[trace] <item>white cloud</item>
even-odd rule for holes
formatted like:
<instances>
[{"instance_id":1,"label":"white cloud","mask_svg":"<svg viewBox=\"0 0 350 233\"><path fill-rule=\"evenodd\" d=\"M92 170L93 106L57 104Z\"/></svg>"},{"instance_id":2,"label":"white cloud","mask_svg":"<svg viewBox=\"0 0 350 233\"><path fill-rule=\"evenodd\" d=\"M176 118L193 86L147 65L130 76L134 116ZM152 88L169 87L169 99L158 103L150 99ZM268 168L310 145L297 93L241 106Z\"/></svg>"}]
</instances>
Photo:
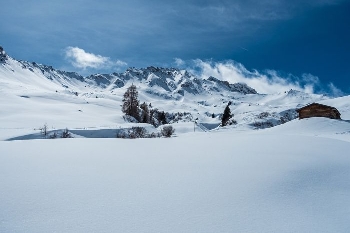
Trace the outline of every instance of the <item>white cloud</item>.
<instances>
[{"instance_id":1,"label":"white cloud","mask_svg":"<svg viewBox=\"0 0 350 233\"><path fill-rule=\"evenodd\" d=\"M127 63L123 61L119 60L118 59L115 63L116 65L121 67L122 66L127 66Z\"/></svg>"},{"instance_id":2,"label":"white cloud","mask_svg":"<svg viewBox=\"0 0 350 233\"><path fill-rule=\"evenodd\" d=\"M67 47L65 50L65 55L66 57L71 63L74 67L82 69L91 68L97 69L110 68L124 66L128 65L125 62L118 60L114 63L109 57L105 57L100 55L96 55L92 53L89 53L82 49L77 47Z\"/></svg>"},{"instance_id":3,"label":"white cloud","mask_svg":"<svg viewBox=\"0 0 350 233\"><path fill-rule=\"evenodd\" d=\"M334 85L333 83L329 83L328 86L328 87L330 91L330 95L334 97L338 97L346 95L345 94L345 93Z\"/></svg>"},{"instance_id":4,"label":"white cloud","mask_svg":"<svg viewBox=\"0 0 350 233\"><path fill-rule=\"evenodd\" d=\"M185 65L185 61L179 58L175 58L175 60L174 58L176 66L180 67L181 66Z\"/></svg>"},{"instance_id":5,"label":"white cloud","mask_svg":"<svg viewBox=\"0 0 350 233\"><path fill-rule=\"evenodd\" d=\"M320 87L320 81L318 77L308 73L304 73L303 75L302 73L302 77L301 81L306 84L304 84L304 88L309 90L310 93L314 93L315 89L315 87Z\"/></svg>"},{"instance_id":6,"label":"white cloud","mask_svg":"<svg viewBox=\"0 0 350 233\"><path fill-rule=\"evenodd\" d=\"M207 78L210 76L232 83L236 83L238 82L245 83L255 89L260 93L264 93L268 94L281 92L286 91L291 89L303 91L307 93L313 93L315 85L317 85L319 81L317 77L310 74L304 74L302 79L301 79L290 74L286 77L282 77L277 71L272 70L268 70L263 73L256 70L250 71L245 68L242 64L233 61L219 62L207 62L198 59L194 61L195 65L191 71L196 73L203 78Z\"/></svg>"},{"instance_id":7,"label":"white cloud","mask_svg":"<svg viewBox=\"0 0 350 233\"><path fill-rule=\"evenodd\" d=\"M308 73L304 73L303 75L302 73L302 80L305 82L317 85L321 82L320 81L318 77Z\"/></svg>"}]
</instances>

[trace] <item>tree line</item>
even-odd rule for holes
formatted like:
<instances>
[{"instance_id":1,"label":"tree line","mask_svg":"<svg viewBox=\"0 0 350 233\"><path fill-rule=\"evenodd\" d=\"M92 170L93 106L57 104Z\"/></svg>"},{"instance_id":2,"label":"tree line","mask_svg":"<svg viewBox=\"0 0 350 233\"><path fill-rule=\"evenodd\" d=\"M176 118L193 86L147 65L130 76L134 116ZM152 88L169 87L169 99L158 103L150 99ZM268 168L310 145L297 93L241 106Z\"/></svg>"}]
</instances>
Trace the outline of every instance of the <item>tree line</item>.
<instances>
[{"instance_id":1,"label":"tree line","mask_svg":"<svg viewBox=\"0 0 350 233\"><path fill-rule=\"evenodd\" d=\"M126 91L123 96L123 100L122 111L125 115L133 117L137 122L142 123L148 123L154 125L156 128L160 125L167 124L167 113L163 111L160 111L156 108L152 108L151 103L144 102L140 105L138 98L138 92L136 87L133 83ZM231 102L229 102L224 111L222 117L221 122L221 126L231 125L237 123L231 118L234 116L231 112L230 108Z\"/></svg>"}]
</instances>

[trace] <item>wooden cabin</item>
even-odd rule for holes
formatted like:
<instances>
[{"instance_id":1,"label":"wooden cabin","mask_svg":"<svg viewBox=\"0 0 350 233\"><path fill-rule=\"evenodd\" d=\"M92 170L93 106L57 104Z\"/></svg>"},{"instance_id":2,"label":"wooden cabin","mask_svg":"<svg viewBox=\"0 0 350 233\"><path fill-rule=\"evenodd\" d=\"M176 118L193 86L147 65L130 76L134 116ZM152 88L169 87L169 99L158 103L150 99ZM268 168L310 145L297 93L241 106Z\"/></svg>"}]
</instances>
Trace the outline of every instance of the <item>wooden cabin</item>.
<instances>
[{"instance_id":1,"label":"wooden cabin","mask_svg":"<svg viewBox=\"0 0 350 233\"><path fill-rule=\"evenodd\" d=\"M334 107L329 106L316 103L312 103L297 110L297 111L299 115L299 119L314 117L326 117L332 119L341 119L340 116L341 115L339 111Z\"/></svg>"}]
</instances>

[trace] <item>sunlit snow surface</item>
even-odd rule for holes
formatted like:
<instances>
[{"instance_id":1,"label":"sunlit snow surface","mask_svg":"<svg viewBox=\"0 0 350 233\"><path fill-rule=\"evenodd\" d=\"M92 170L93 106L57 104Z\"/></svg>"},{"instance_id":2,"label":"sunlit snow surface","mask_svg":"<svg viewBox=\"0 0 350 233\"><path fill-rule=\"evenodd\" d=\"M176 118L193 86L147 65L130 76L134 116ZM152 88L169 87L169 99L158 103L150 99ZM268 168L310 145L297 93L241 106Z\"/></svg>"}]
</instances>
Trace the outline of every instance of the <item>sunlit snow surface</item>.
<instances>
[{"instance_id":1,"label":"sunlit snow surface","mask_svg":"<svg viewBox=\"0 0 350 233\"><path fill-rule=\"evenodd\" d=\"M297 94L292 96L284 92L273 95L244 95L234 94L234 104L231 108L239 124L219 129L214 127L220 120L209 117L206 113L221 113L231 96L185 95L183 99L166 100L159 96L140 91L140 99L166 111L187 111L198 117L198 121L212 130L205 132L199 127L194 128L194 122L182 122L173 124L176 130L173 138L139 139L115 139L116 130L134 125L124 121L120 107L124 88L116 89L112 92L98 88L89 89L80 83L70 84L72 89L63 88L37 73L21 69L13 65L0 68L0 232L182 232L350 232L350 97L331 99L318 96ZM263 112L280 112L301 106L314 101L338 107L343 120L320 118L296 120L268 129L255 130L249 124L255 120L256 114ZM67 127L75 137L71 139L42 139L39 130L46 122L50 131L61 130ZM72 87L90 94L74 96ZM150 131L159 131L152 126L143 124ZM139 82L138 87L142 90L143 84Z\"/></svg>"},{"instance_id":2,"label":"sunlit snow surface","mask_svg":"<svg viewBox=\"0 0 350 233\"><path fill-rule=\"evenodd\" d=\"M348 232L350 225L350 169L349 142L310 136L262 133L241 134L229 132L189 134L170 139L142 139L134 140L112 139L71 139L0 142L0 226L1 232Z\"/></svg>"}]
</instances>

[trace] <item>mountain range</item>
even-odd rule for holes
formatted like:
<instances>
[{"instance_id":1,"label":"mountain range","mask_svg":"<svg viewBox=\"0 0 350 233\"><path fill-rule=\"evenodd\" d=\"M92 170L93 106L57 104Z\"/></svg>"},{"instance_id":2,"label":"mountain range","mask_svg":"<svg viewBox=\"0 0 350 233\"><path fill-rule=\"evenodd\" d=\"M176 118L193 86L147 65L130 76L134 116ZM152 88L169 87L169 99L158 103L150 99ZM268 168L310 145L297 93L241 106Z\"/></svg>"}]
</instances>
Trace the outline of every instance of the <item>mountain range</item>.
<instances>
[{"instance_id":1,"label":"mountain range","mask_svg":"<svg viewBox=\"0 0 350 233\"><path fill-rule=\"evenodd\" d=\"M206 78L201 78L187 71L174 68L149 67L145 68L128 68L122 73L100 74L93 74L85 77L74 72L69 72L56 69L51 66L25 61L20 61L10 57L1 47L0 52L0 88L3 100L2 110L9 104L14 111L9 111L7 115L1 115L2 118L14 117L19 119L9 128L24 127L34 128L46 122L53 127L85 128L90 127L124 127L128 125L121 110L123 95L127 87L133 84L137 87L140 103L146 102L154 108L167 113L167 124L177 123L178 133L193 131L192 123L196 120L199 131L213 130L219 126L223 111L229 102L235 124L229 127L233 129L257 129L268 128L285 123L297 117L296 109L313 102L328 102L331 98L324 95L306 93L295 90L276 90L276 94L268 94L258 93L254 88L242 83L230 83L211 76ZM70 120L65 111L66 109L76 109ZM17 115L22 106L26 110L25 115ZM48 110L41 114L37 114L39 106ZM55 117L58 112L62 119Z\"/></svg>"}]
</instances>

